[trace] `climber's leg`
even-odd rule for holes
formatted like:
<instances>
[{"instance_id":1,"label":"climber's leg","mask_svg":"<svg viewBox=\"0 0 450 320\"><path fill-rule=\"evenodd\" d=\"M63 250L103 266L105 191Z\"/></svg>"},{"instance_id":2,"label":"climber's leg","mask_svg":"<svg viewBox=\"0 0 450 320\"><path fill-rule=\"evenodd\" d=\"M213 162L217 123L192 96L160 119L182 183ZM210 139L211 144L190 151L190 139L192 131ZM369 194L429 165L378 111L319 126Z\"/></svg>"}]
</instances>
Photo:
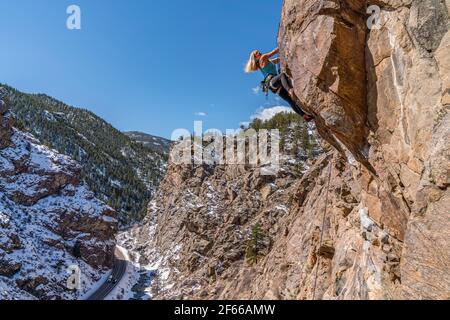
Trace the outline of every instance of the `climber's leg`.
<instances>
[{"instance_id":1,"label":"climber's leg","mask_svg":"<svg viewBox=\"0 0 450 320\"><path fill-rule=\"evenodd\" d=\"M274 76L271 81L271 84L274 90L276 88L278 89L282 87L283 88L288 92L292 89L292 86L289 80L284 73L281 73L281 74Z\"/></svg>"},{"instance_id":2,"label":"climber's leg","mask_svg":"<svg viewBox=\"0 0 450 320\"><path fill-rule=\"evenodd\" d=\"M299 100L296 96L291 82L289 78L286 76L287 75L283 73L279 75L280 79L279 80L285 92L283 95L286 96L286 94L295 105L295 108L293 107L291 103L290 103L294 110L296 112L302 116L306 122L309 122L313 120L313 117L305 113L298 104L293 101L297 101ZM282 97L282 98L286 100L286 98Z\"/></svg>"},{"instance_id":3,"label":"climber's leg","mask_svg":"<svg viewBox=\"0 0 450 320\"><path fill-rule=\"evenodd\" d=\"M292 108L295 112L303 117L305 116L305 113L303 111L297 104L290 96L288 92L283 88L282 87L279 91L278 95L284 100L289 103Z\"/></svg>"},{"instance_id":4,"label":"climber's leg","mask_svg":"<svg viewBox=\"0 0 450 320\"><path fill-rule=\"evenodd\" d=\"M281 76L281 82L284 89L288 92L293 89L293 87L290 81L286 75L286 74L283 73L279 76Z\"/></svg>"},{"instance_id":5,"label":"climber's leg","mask_svg":"<svg viewBox=\"0 0 450 320\"><path fill-rule=\"evenodd\" d=\"M282 81L281 81L283 74L280 74L275 76L271 79L270 83L272 91L274 92L280 88L282 87Z\"/></svg>"}]
</instances>

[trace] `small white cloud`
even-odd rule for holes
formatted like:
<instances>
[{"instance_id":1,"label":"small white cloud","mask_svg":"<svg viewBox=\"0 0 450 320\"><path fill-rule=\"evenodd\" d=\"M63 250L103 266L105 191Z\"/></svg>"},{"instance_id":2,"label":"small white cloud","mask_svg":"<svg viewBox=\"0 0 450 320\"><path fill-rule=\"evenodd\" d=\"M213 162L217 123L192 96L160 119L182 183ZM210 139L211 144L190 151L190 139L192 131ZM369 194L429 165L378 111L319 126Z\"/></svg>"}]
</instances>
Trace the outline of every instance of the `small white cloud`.
<instances>
[{"instance_id":1,"label":"small white cloud","mask_svg":"<svg viewBox=\"0 0 450 320\"><path fill-rule=\"evenodd\" d=\"M294 112L291 107L279 106L273 106L275 107L266 108L262 108L258 109L256 113L252 115L251 120L258 119L265 121L269 120L275 116L276 114L284 112L288 113L292 113Z\"/></svg>"},{"instance_id":2,"label":"small white cloud","mask_svg":"<svg viewBox=\"0 0 450 320\"><path fill-rule=\"evenodd\" d=\"M252 88L252 90L253 94L258 95L260 92L260 87L258 86L254 88Z\"/></svg>"},{"instance_id":3,"label":"small white cloud","mask_svg":"<svg viewBox=\"0 0 450 320\"><path fill-rule=\"evenodd\" d=\"M197 116L204 117L208 115L204 112L198 112L194 114Z\"/></svg>"}]
</instances>

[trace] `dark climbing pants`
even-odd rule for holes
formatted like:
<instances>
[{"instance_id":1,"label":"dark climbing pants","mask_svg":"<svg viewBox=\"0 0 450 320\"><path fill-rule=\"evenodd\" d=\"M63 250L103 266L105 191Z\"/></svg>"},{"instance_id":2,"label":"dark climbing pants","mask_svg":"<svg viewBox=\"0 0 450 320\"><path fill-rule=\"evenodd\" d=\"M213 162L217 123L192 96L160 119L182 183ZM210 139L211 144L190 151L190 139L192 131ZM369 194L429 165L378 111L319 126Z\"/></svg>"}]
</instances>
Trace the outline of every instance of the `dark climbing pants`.
<instances>
[{"instance_id":1,"label":"dark climbing pants","mask_svg":"<svg viewBox=\"0 0 450 320\"><path fill-rule=\"evenodd\" d=\"M272 90L278 94L282 99L289 103L289 104L295 112L303 117L305 113L290 96L289 94L289 90L292 89L292 86L284 73L282 73L272 78L271 83Z\"/></svg>"}]
</instances>

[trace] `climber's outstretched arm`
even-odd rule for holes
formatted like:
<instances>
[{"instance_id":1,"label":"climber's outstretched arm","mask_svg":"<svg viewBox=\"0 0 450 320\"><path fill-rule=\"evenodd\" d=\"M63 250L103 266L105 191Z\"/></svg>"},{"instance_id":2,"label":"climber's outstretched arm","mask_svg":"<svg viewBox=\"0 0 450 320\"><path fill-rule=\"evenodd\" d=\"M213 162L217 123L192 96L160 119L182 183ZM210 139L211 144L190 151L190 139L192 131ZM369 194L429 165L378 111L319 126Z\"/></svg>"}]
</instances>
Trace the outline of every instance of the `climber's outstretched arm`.
<instances>
[{"instance_id":1,"label":"climber's outstretched arm","mask_svg":"<svg viewBox=\"0 0 450 320\"><path fill-rule=\"evenodd\" d=\"M264 54L261 56L261 60L267 62L274 56L279 53L279 48L277 48L272 51L266 54Z\"/></svg>"},{"instance_id":2,"label":"climber's outstretched arm","mask_svg":"<svg viewBox=\"0 0 450 320\"><path fill-rule=\"evenodd\" d=\"M268 58L270 58L279 53L279 48L277 48L275 49L266 55L268 55Z\"/></svg>"}]
</instances>

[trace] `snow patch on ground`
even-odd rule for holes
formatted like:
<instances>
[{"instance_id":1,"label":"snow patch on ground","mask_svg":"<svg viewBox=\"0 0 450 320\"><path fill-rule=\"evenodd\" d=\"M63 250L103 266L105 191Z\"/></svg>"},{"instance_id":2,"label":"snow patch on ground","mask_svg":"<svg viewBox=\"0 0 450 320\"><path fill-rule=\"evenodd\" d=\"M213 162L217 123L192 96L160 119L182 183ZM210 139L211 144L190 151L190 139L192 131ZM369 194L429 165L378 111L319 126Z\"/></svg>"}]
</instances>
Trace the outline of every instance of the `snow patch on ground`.
<instances>
[{"instance_id":1,"label":"snow patch on ground","mask_svg":"<svg viewBox=\"0 0 450 320\"><path fill-rule=\"evenodd\" d=\"M359 211L361 226L363 230L371 230L371 229L375 224L374 222L370 217L368 213L368 209L366 208L361 208Z\"/></svg>"}]
</instances>

